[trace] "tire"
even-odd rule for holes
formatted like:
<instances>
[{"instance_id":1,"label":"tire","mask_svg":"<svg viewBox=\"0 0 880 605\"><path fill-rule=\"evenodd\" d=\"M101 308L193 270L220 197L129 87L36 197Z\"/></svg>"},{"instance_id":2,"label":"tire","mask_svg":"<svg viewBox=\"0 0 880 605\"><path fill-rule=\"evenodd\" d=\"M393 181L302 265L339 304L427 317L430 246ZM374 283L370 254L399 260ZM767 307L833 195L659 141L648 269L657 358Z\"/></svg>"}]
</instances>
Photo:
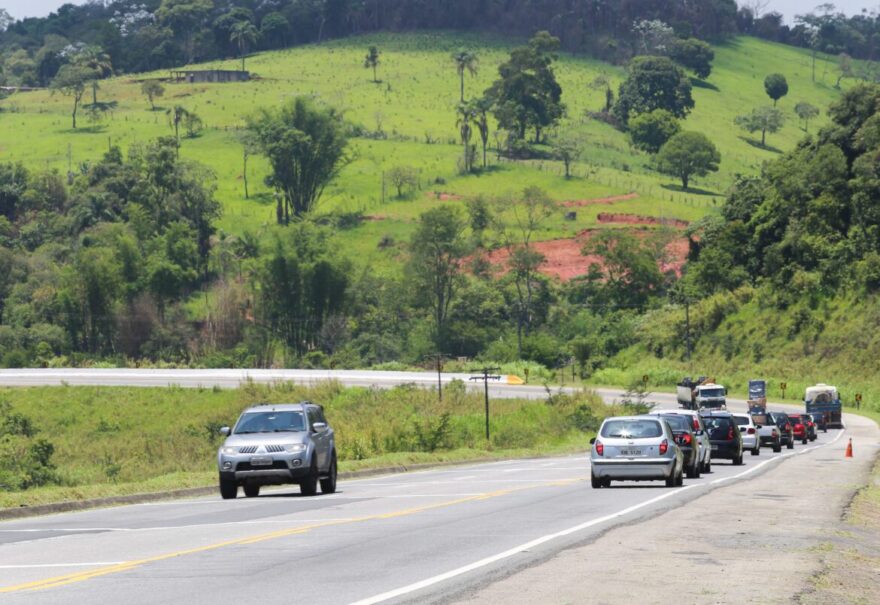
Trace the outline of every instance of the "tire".
<instances>
[{"instance_id":1,"label":"tire","mask_svg":"<svg viewBox=\"0 0 880 605\"><path fill-rule=\"evenodd\" d=\"M760 454L760 446L756 446L755 448L751 450L751 455L754 456L759 456Z\"/></svg>"},{"instance_id":2,"label":"tire","mask_svg":"<svg viewBox=\"0 0 880 605\"><path fill-rule=\"evenodd\" d=\"M710 460L706 462L703 473L711 473L711 458Z\"/></svg>"},{"instance_id":3,"label":"tire","mask_svg":"<svg viewBox=\"0 0 880 605\"><path fill-rule=\"evenodd\" d=\"M693 464L687 469L686 474L687 478L691 479L694 478L698 478L700 475L700 464L695 460Z\"/></svg>"},{"instance_id":4,"label":"tire","mask_svg":"<svg viewBox=\"0 0 880 605\"><path fill-rule=\"evenodd\" d=\"M233 480L229 480L219 479L219 486L221 497L223 500L234 499L237 497L237 483Z\"/></svg>"},{"instance_id":5,"label":"tire","mask_svg":"<svg viewBox=\"0 0 880 605\"><path fill-rule=\"evenodd\" d=\"M252 485L247 483L243 486L243 490L246 497L251 498L259 496L260 490L260 485Z\"/></svg>"},{"instance_id":6,"label":"tire","mask_svg":"<svg viewBox=\"0 0 880 605\"><path fill-rule=\"evenodd\" d=\"M805 438L802 440L802 444L805 445L808 443L808 439L806 438Z\"/></svg>"},{"instance_id":7,"label":"tire","mask_svg":"<svg viewBox=\"0 0 880 605\"><path fill-rule=\"evenodd\" d=\"M794 449L794 444L793 440L789 440L786 445L787 449Z\"/></svg>"},{"instance_id":8,"label":"tire","mask_svg":"<svg viewBox=\"0 0 880 605\"><path fill-rule=\"evenodd\" d=\"M337 458L334 451L331 458L330 468L327 477L320 480L321 490L322 494L331 494L335 493L337 484Z\"/></svg>"},{"instance_id":9,"label":"tire","mask_svg":"<svg viewBox=\"0 0 880 605\"><path fill-rule=\"evenodd\" d=\"M739 466L743 464L743 455L741 452L738 456L733 458L733 465L738 466Z\"/></svg>"},{"instance_id":10,"label":"tire","mask_svg":"<svg viewBox=\"0 0 880 605\"><path fill-rule=\"evenodd\" d=\"M782 448L781 443L778 441L774 443L773 448L773 452L776 453L780 453Z\"/></svg>"},{"instance_id":11,"label":"tire","mask_svg":"<svg viewBox=\"0 0 880 605\"><path fill-rule=\"evenodd\" d=\"M313 454L313 458L308 476L300 481L300 491L303 496L314 496L317 494L318 476L316 461Z\"/></svg>"},{"instance_id":12,"label":"tire","mask_svg":"<svg viewBox=\"0 0 880 605\"><path fill-rule=\"evenodd\" d=\"M677 484L677 477L675 471L673 470L669 477L666 478L666 487L675 487Z\"/></svg>"},{"instance_id":13,"label":"tire","mask_svg":"<svg viewBox=\"0 0 880 605\"><path fill-rule=\"evenodd\" d=\"M682 469L678 474L674 485L679 487L683 485L684 476L684 472Z\"/></svg>"},{"instance_id":14,"label":"tire","mask_svg":"<svg viewBox=\"0 0 880 605\"><path fill-rule=\"evenodd\" d=\"M594 475L591 472L591 484L592 488L597 489L599 489L603 487L604 481L598 478Z\"/></svg>"}]
</instances>

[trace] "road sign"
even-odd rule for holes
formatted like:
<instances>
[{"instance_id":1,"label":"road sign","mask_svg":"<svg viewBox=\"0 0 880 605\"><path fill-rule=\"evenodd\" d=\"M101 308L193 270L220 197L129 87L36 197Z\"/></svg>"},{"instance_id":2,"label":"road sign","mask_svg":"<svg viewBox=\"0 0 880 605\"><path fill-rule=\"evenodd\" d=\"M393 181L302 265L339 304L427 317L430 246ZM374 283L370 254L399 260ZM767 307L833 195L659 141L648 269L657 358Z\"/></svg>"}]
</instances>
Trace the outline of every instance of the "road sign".
<instances>
[{"instance_id":1,"label":"road sign","mask_svg":"<svg viewBox=\"0 0 880 605\"><path fill-rule=\"evenodd\" d=\"M649 380L649 377L646 373L642 378L642 382L645 384L647 384Z\"/></svg>"},{"instance_id":2,"label":"road sign","mask_svg":"<svg viewBox=\"0 0 880 605\"><path fill-rule=\"evenodd\" d=\"M862 400L862 395L861 393L857 393L855 396L855 400L859 402L863 401Z\"/></svg>"},{"instance_id":3,"label":"road sign","mask_svg":"<svg viewBox=\"0 0 880 605\"><path fill-rule=\"evenodd\" d=\"M787 384L786 382L782 382L781 381L780 386L782 393L782 397L784 400L785 396L785 391L787 388Z\"/></svg>"}]
</instances>

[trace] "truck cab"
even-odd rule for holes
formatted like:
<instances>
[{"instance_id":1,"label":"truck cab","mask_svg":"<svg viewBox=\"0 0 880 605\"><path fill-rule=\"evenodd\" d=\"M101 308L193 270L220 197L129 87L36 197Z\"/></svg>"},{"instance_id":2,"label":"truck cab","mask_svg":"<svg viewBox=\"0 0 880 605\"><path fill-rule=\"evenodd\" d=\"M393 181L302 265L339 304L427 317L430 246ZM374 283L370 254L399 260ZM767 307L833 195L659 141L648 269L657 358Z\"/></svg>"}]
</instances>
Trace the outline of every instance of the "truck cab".
<instances>
[{"instance_id":1,"label":"truck cab","mask_svg":"<svg viewBox=\"0 0 880 605\"><path fill-rule=\"evenodd\" d=\"M726 410L726 390L724 386L712 382L696 386L694 396L696 405L698 409L713 409Z\"/></svg>"}]
</instances>

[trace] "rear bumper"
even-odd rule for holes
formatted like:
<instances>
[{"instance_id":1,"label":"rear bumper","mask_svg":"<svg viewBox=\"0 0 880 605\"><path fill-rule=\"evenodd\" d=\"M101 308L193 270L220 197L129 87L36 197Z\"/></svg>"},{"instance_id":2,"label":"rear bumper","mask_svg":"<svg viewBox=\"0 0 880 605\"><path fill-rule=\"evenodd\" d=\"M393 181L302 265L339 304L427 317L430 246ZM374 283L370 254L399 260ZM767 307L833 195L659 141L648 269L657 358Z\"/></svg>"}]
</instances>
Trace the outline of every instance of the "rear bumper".
<instances>
[{"instance_id":1,"label":"rear bumper","mask_svg":"<svg viewBox=\"0 0 880 605\"><path fill-rule=\"evenodd\" d=\"M735 442L731 443L712 443L712 449L711 456L714 460L716 458L725 459L733 459L741 454L742 450L738 449Z\"/></svg>"},{"instance_id":2,"label":"rear bumper","mask_svg":"<svg viewBox=\"0 0 880 605\"><path fill-rule=\"evenodd\" d=\"M754 435L743 435L742 439L743 445L743 449L753 449L759 446L758 436L753 434Z\"/></svg>"},{"instance_id":3,"label":"rear bumper","mask_svg":"<svg viewBox=\"0 0 880 605\"><path fill-rule=\"evenodd\" d=\"M650 480L665 479L671 476L675 471L676 458L664 458L658 459L654 459L617 461L613 460L591 460L592 470L593 475L598 478L640 480Z\"/></svg>"}]
</instances>

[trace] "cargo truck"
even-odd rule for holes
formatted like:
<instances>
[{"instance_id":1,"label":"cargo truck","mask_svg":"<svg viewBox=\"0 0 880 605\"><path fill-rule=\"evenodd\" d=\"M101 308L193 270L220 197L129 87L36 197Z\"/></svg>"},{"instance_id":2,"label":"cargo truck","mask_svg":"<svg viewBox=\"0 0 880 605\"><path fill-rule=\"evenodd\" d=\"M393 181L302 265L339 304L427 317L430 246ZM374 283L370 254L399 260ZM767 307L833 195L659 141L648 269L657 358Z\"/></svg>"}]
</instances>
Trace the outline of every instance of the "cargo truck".
<instances>
[{"instance_id":1,"label":"cargo truck","mask_svg":"<svg viewBox=\"0 0 880 605\"><path fill-rule=\"evenodd\" d=\"M758 379L760 380L750 380L748 387L748 404L750 412L753 411L760 413L766 411L767 397L766 398L767 386L767 381Z\"/></svg>"},{"instance_id":2,"label":"cargo truck","mask_svg":"<svg viewBox=\"0 0 880 605\"><path fill-rule=\"evenodd\" d=\"M701 377L694 382L689 377L682 380L677 386L677 398L680 406L686 409L694 410L705 409L726 409L726 389L721 385L716 384L706 377Z\"/></svg>"},{"instance_id":3,"label":"cargo truck","mask_svg":"<svg viewBox=\"0 0 880 605\"><path fill-rule=\"evenodd\" d=\"M842 417L842 406L837 388L832 386L820 383L816 385L807 388L805 394L805 405L807 414L816 413L822 413L825 420L826 426L836 428L843 428Z\"/></svg>"}]
</instances>

